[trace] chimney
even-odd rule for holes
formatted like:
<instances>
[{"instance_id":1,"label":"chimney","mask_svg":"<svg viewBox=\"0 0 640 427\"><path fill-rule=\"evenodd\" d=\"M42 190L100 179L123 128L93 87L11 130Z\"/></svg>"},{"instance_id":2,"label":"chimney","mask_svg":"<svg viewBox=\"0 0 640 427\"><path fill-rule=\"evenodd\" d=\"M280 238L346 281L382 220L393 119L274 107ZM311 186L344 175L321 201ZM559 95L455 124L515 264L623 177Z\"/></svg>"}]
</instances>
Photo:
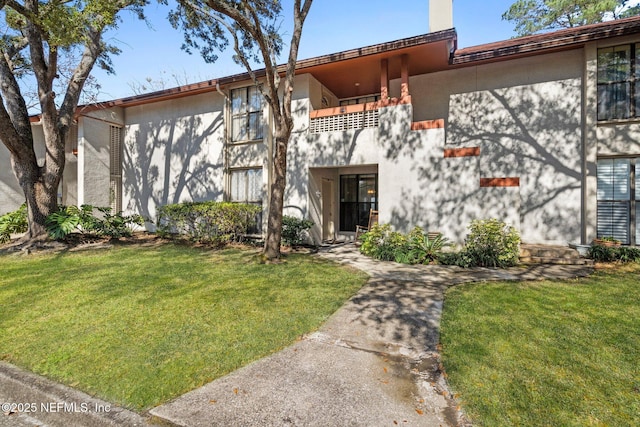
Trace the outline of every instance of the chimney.
<instances>
[{"instance_id":1,"label":"chimney","mask_svg":"<svg viewBox=\"0 0 640 427\"><path fill-rule=\"evenodd\" d=\"M429 0L429 32L435 32L453 28L453 0Z\"/></svg>"}]
</instances>

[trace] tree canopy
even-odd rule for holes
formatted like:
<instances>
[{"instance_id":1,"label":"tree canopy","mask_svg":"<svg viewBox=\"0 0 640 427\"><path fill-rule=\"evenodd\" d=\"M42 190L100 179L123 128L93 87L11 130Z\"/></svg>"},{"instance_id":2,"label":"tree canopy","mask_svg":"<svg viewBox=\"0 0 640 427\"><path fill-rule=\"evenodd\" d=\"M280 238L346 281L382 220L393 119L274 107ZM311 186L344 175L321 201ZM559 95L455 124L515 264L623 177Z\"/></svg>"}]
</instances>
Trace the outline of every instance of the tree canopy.
<instances>
[{"instance_id":1,"label":"tree canopy","mask_svg":"<svg viewBox=\"0 0 640 427\"><path fill-rule=\"evenodd\" d=\"M106 44L102 38L104 31L118 24L118 12L128 8L141 17L145 0L0 0L0 16L2 31L0 38L0 139L10 152L12 167L27 202L29 225L27 240L46 237L45 218L56 210L58 186L64 169L65 160L64 143L84 86L95 64L113 72L108 54L117 53L117 49ZM44 161L40 163L36 157L28 104L25 99L25 79L31 79L37 93L36 107L40 112L40 122L46 148Z\"/></svg>"},{"instance_id":2,"label":"tree canopy","mask_svg":"<svg viewBox=\"0 0 640 427\"><path fill-rule=\"evenodd\" d=\"M282 8L280 0L178 0L179 5L170 18L174 26L183 28L185 35L184 50L197 49L206 61L211 63L217 59L217 51L226 48L231 43L235 53L234 60L244 66L270 108L269 112L273 119L273 134L274 140L272 165L269 169L271 183L264 254L267 259L279 258L282 232L282 224L286 176L287 150L293 126L293 120L291 107L296 63L303 25L311 7L312 0L292 0L293 29L289 41L288 57L284 71L280 70L277 61L283 50L280 23ZM264 77L259 77L253 69L252 63L264 65Z\"/></svg>"},{"instance_id":3,"label":"tree canopy","mask_svg":"<svg viewBox=\"0 0 640 427\"><path fill-rule=\"evenodd\" d=\"M607 19L615 19L640 14L640 6L630 6L631 0L518 0L502 15L502 19L515 23L515 31L520 37L548 30L573 27L601 22Z\"/></svg>"}]
</instances>

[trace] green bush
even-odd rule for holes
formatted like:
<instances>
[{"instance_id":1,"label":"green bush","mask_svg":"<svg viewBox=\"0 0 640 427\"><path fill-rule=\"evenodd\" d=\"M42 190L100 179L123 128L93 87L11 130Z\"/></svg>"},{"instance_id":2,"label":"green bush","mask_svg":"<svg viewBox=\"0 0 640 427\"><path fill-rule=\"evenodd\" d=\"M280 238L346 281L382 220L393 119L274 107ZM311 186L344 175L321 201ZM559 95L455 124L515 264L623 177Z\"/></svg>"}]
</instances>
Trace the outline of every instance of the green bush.
<instances>
[{"instance_id":1,"label":"green bush","mask_svg":"<svg viewBox=\"0 0 640 427\"><path fill-rule=\"evenodd\" d=\"M283 216L282 225L282 240L285 245L292 246L302 245L305 241L306 233L315 223L311 221L290 216Z\"/></svg>"},{"instance_id":2,"label":"green bush","mask_svg":"<svg viewBox=\"0 0 640 427\"><path fill-rule=\"evenodd\" d=\"M616 261L624 263L631 262L640 262L640 248L636 247L620 246L609 246L597 244L593 244L589 249L587 256L597 262L614 262Z\"/></svg>"},{"instance_id":3,"label":"green bush","mask_svg":"<svg viewBox=\"0 0 640 427\"><path fill-rule=\"evenodd\" d=\"M392 261L402 256L406 242L406 237L399 233L391 230L390 224L374 224L370 231L362 235L362 243L360 247L361 253L376 259L387 261Z\"/></svg>"},{"instance_id":4,"label":"green bush","mask_svg":"<svg viewBox=\"0 0 640 427\"><path fill-rule=\"evenodd\" d=\"M463 249L462 251L450 252L444 252L439 254L438 259L438 263L445 265L453 265L458 266L464 268L468 268L474 266L473 261Z\"/></svg>"},{"instance_id":5,"label":"green bush","mask_svg":"<svg viewBox=\"0 0 640 427\"><path fill-rule=\"evenodd\" d=\"M0 243L5 243L9 241L11 234L23 233L27 231L28 229L27 211L26 204L22 204L16 211L10 212L0 216Z\"/></svg>"},{"instance_id":6,"label":"green bush","mask_svg":"<svg viewBox=\"0 0 640 427\"><path fill-rule=\"evenodd\" d=\"M144 219L139 215L124 215L120 212L112 215L110 207L94 207L91 205L82 205L81 207L73 206L60 206L58 211L49 215L46 220L46 225L50 236L54 239L59 240L63 239L69 234L75 231L82 233L89 233L114 238L126 237L131 235L135 225L140 226L144 224ZM97 210L99 214L95 215L93 210Z\"/></svg>"},{"instance_id":7,"label":"green bush","mask_svg":"<svg viewBox=\"0 0 640 427\"><path fill-rule=\"evenodd\" d=\"M423 229L419 227L415 227L408 235L406 249L407 249L406 256L409 264L427 264L436 262L444 247L450 246L449 240L440 234L431 238L426 234L425 234Z\"/></svg>"},{"instance_id":8,"label":"green bush","mask_svg":"<svg viewBox=\"0 0 640 427\"><path fill-rule=\"evenodd\" d=\"M257 223L257 216L262 207L256 205L226 202L220 202L210 201L208 202L191 202L167 205L159 208L157 215L157 233L162 237L183 236L192 241L214 244L222 244L234 241L241 241Z\"/></svg>"},{"instance_id":9,"label":"green bush","mask_svg":"<svg viewBox=\"0 0 640 427\"><path fill-rule=\"evenodd\" d=\"M519 249L520 239L519 234L516 229L497 219L488 219L484 220L474 220L469 226L470 233L467 237L463 251L465 255L470 261L472 266L493 267L505 268L516 265L519 259Z\"/></svg>"},{"instance_id":10,"label":"green bush","mask_svg":"<svg viewBox=\"0 0 640 427\"><path fill-rule=\"evenodd\" d=\"M407 264L427 264L436 261L443 248L449 245L448 240L440 235L431 239L420 227L416 227L407 235L397 232L391 230L391 226L388 224L381 225L375 224L371 230L362 236L362 243L360 247L361 253L376 259L391 261Z\"/></svg>"}]
</instances>

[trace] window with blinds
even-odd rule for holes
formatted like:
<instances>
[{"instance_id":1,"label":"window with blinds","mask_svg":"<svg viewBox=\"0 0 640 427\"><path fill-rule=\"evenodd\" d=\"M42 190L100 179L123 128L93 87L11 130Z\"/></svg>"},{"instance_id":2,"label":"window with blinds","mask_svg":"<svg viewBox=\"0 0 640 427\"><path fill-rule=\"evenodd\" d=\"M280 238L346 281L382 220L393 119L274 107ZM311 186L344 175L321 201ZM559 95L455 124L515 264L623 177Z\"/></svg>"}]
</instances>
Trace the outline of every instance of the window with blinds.
<instances>
[{"instance_id":1,"label":"window with blinds","mask_svg":"<svg viewBox=\"0 0 640 427\"><path fill-rule=\"evenodd\" d=\"M122 211L122 130L120 127L111 125L110 128L110 206L113 214Z\"/></svg>"},{"instance_id":2,"label":"window with blinds","mask_svg":"<svg viewBox=\"0 0 640 427\"><path fill-rule=\"evenodd\" d=\"M639 211L637 203L640 199L637 191L640 181L636 175L637 167L640 163L640 159L620 158L598 159L597 172L597 238L613 237L625 244L636 244L640 242Z\"/></svg>"}]
</instances>

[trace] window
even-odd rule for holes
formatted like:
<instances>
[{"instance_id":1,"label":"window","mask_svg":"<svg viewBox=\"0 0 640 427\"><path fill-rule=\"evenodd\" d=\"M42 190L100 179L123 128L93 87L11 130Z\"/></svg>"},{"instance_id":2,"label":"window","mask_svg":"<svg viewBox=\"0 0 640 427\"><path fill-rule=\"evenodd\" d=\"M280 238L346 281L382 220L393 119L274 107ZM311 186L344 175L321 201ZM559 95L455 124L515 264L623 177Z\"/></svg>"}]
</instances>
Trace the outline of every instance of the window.
<instances>
[{"instance_id":1,"label":"window","mask_svg":"<svg viewBox=\"0 0 640 427\"><path fill-rule=\"evenodd\" d=\"M339 105L342 106L350 105L363 104L377 101L380 99L380 95L369 95L369 96L346 99L340 100Z\"/></svg>"},{"instance_id":2,"label":"window","mask_svg":"<svg viewBox=\"0 0 640 427\"><path fill-rule=\"evenodd\" d=\"M598 97L598 120L609 120L633 118L640 116L640 84L636 84L639 79L640 67L637 62L640 58L640 45L632 44L607 48L598 49L598 71L597 75Z\"/></svg>"},{"instance_id":3,"label":"window","mask_svg":"<svg viewBox=\"0 0 640 427\"><path fill-rule=\"evenodd\" d=\"M640 185L640 179L636 173L640 168L640 158L617 158L613 159L602 159L598 160L597 177L597 237L599 238L611 236L625 244L638 244L640 240L640 209L638 208L640 199L640 191L636 191Z\"/></svg>"},{"instance_id":4,"label":"window","mask_svg":"<svg viewBox=\"0 0 640 427\"><path fill-rule=\"evenodd\" d=\"M231 170L230 200L235 202L256 203L262 203L263 192L262 169L245 169L241 170Z\"/></svg>"},{"instance_id":5,"label":"window","mask_svg":"<svg viewBox=\"0 0 640 427\"><path fill-rule=\"evenodd\" d=\"M235 89L231 91L231 108L232 120L231 130L233 142L257 140L263 139L262 96L259 90L256 86L244 87L246 88Z\"/></svg>"},{"instance_id":6,"label":"window","mask_svg":"<svg viewBox=\"0 0 640 427\"><path fill-rule=\"evenodd\" d=\"M357 225L368 226L369 213L371 209L378 210L377 186L378 182L378 178L377 174L368 174L364 175L342 175L340 178L340 231L355 231Z\"/></svg>"}]
</instances>

